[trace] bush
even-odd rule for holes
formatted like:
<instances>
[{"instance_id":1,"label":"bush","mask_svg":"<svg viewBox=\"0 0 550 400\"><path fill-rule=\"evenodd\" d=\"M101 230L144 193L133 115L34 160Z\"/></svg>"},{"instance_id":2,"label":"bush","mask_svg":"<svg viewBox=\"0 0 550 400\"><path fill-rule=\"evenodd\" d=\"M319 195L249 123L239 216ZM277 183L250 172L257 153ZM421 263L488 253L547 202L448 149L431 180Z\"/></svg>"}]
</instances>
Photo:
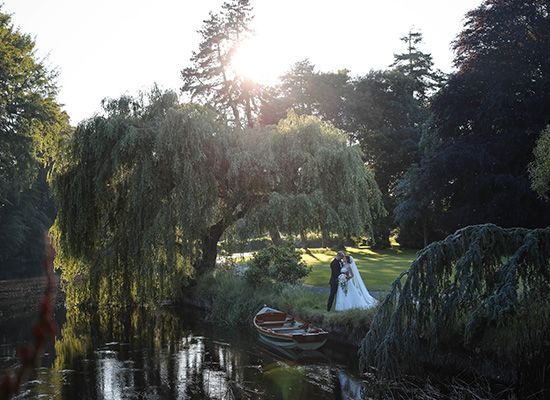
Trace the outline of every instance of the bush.
<instances>
[{"instance_id":1,"label":"bush","mask_svg":"<svg viewBox=\"0 0 550 400\"><path fill-rule=\"evenodd\" d=\"M231 327L250 324L253 316L261 308L263 304L274 304L275 300L280 292L280 288L269 285L269 287L262 287L260 282L259 286L253 287L242 277L228 270L221 270L212 273L200 278L194 294L208 305L208 310L207 319L217 325Z\"/></svg>"},{"instance_id":2,"label":"bush","mask_svg":"<svg viewBox=\"0 0 550 400\"><path fill-rule=\"evenodd\" d=\"M249 267L245 274L247 281L256 284L262 282L273 281L271 282L293 284L297 283L308 275L310 268L301 259L300 252L292 246L270 246L257 252L249 264Z\"/></svg>"}]
</instances>

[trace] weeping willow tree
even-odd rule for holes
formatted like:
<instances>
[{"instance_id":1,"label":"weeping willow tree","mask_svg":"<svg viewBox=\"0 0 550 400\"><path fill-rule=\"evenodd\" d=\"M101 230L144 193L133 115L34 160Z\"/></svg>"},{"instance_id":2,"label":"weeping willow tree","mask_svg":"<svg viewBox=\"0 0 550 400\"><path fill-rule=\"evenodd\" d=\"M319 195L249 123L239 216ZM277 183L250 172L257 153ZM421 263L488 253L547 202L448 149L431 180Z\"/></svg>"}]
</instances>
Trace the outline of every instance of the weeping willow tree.
<instances>
[{"instance_id":1,"label":"weeping willow tree","mask_svg":"<svg viewBox=\"0 0 550 400\"><path fill-rule=\"evenodd\" d=\"M217 114L203 106L178 104L174 93L162 93L156 90L147 101L128 98L105 102L105 115L94 117L79 125L54 174L53 185L59 209L54 229L68 302L95 305L123 299L145 301L174 296L185 279L215 267L218 243L223 233L237 221L249 215L258 215L274 206L275 198L282 206L277 212L282 221L293 221L301 214L300 221L313 220L316 226L336 233L371 225L374 217L383 212L379 192L370 173L363 165L359 151L346 145L345 138L335 128L316 119L292 115L279 126L244 130L234 128L222 122ZM291 229L294 225L287 223L279 228ZM307 205L296 211L296 204ZM321 222L330 217L329 223Z\"/></svg>"},{"instance_id":2,"label":"weeping willow tree","mask_svg":"<svg viewBox=\"0 0 550 400\"><path fill-rule=\"evenodd\" d=\"M321 232L326 235L332 233L344 236L367 234L372 235L372 224L375 219L385 215L381 193L375 181L373 173L363 164L361 152L358 147L346 146L344 134L329 123L323 122L313 116L301 116L291 111L286 119L280 121L277 127L277 134L272 136L271 148L273 163L277 169L272 191L247 216L246 221L249 228L254 232L277 231L290 234L301 234L306 231Z\"/></svg>"},{"instance_id":3,"label":"weeping willow tree","mask_svg":"<svg viewBox=\"0 0 550 400\"><path fill-rule=\"evenodd\" d=\"M504 229L491 224L463 228L442 241L433 243L420 251L408 271L404 272L393 284L389 294L382 304L360 349L362 367L375 366L381 374L392 376L402 373L419 372L423 363L442 366L454 370L468 370L509 381L520 380L519 372L529 375L532 370L544 371L543 364L548 368L550 326L550 228L531 230L519 228Z\"/></svg>"}]
</instances>

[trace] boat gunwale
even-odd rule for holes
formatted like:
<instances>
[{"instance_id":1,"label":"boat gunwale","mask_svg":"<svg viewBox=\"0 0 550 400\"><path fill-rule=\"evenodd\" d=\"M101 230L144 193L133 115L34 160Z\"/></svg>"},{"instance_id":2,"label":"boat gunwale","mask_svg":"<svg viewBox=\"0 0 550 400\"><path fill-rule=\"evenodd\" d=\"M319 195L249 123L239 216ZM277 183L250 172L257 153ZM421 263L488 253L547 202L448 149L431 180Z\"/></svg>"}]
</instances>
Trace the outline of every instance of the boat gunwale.
<instances>
[{"instance_id":1,"label":"boat gunwale","mask_svg":"<svg viewBox=\"0 0 550 400\"><path fill-rule=\"evenodd\" d=\"M273 312L259 314L261 310L254 316L253 323L258 332L259 333L266 336L293 341L301 342L305 339L310 339L305 341L309 343L311 339L318 339L318 341L326 340L328 333L323 329L307 323L301 319L290 315L284 312L270 308ZM291 333L280 333L272 329L263 327L258 321L258 316L267 314L278 314L282 315L284 319L277 321L268 321L271 322L278 322L283 326L289 316L294 321L302 326L294 329L301 329L305 325L306 325L319 331L315 332Z\"/></svg>"}]
</instances>

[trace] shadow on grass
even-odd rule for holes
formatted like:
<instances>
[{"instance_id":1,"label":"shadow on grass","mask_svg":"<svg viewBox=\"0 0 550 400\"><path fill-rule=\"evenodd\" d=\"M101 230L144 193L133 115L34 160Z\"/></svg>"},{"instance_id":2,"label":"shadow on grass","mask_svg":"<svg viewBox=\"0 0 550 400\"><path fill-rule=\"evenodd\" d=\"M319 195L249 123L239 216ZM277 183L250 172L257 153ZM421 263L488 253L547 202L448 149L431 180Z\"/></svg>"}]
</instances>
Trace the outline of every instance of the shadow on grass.
<instances>
[{"instance_id":1,"label":"shadow on grass","mask_svg":"<svg viewBox=\"0 0 550 400\"><path fill-rule=\"evenodd\" d=\"M320 261L318 257L310 250L312 249L306 248L302 250L308 255L316 260Z\"/></svg>"},{"instance_id":2,"label":"shadow on grass","mask_svg":"<svg viewBox=\"0 0 550 400\"><path fill-rule=\"evenodd\" d=\"M375 251L367 247L359 247L354 248L348 247L345 251L353 256L363 279L368 289L378 291L386 291L394 280L398 277L401 272L407 269L415 258L416 254L416 250L407 250L396 248ZM303 259L306 264L312 267L312 271L305 280L306 284L314 286L325 287L330 277L330 263L334 254L332 250L324 248L313 249L306 249Z\"/></svg>"}]
</instances>

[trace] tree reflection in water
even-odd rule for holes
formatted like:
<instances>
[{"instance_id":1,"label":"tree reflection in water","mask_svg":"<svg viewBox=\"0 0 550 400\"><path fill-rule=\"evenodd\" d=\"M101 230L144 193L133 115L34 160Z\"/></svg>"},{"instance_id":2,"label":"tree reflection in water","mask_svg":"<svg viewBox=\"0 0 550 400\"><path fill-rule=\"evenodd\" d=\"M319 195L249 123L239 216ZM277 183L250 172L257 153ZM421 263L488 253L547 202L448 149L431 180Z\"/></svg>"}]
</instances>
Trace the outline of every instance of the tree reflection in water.
<instances>
[{"instance_id":1,"label":"tree reflection in water","mask_svg":"<svg viewBox=\"0 0 550 400\"><path fill-rule=\"evenodd\" d=\"M252 330L238 329L234 331L220 330L198 322L196 316L183 312L157 311L142 308L129 311L108 309L87 313L75 309L67 311L66 320L55 343L53 362L41 369L36 379L27 383L20 398L87 399L231 399L235 398L254 399L349 399L361 392L362 382L351 377L340 361L319 352L278 354L276 349L267 349L260 343ZM349 360L351 354L342 354Z\"/></svg>"}]
</instances>

